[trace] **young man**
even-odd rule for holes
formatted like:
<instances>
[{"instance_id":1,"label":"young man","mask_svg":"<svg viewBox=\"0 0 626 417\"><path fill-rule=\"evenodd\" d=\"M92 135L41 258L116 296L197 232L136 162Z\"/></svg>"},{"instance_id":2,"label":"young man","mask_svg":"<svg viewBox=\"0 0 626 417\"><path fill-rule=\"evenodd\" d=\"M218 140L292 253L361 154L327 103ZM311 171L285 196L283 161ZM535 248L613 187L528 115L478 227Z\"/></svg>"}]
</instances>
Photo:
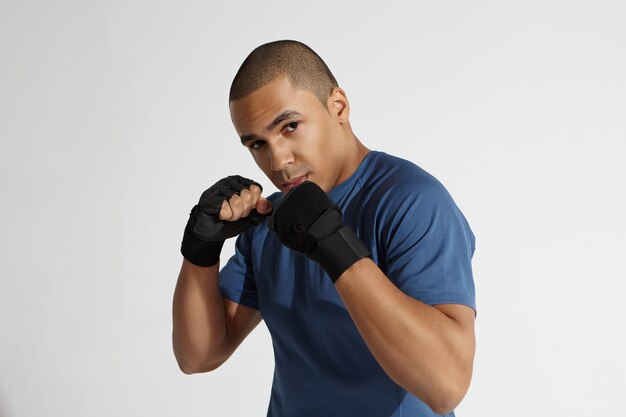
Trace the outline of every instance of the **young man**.
<instances>
[{"instance_id":1,"label":"young man","mask_svg":"<svg viewBox=\"0 0 626 417\"><path fill-rule=\"evenodd\" d=\"M434 177L408 161L366 148L353 133L349 121L350 106L347 97L319 56L306 46L294 41L277 41L256 48L243 63L231 86L230 109L235 129L256 163L280 191L264 198L259 183L237 176L226 177L205 191L191 212L182 243L183 262L174 297L173 346L178 363L184 373L208 372L220 366L263 318L272 336L276 362L268 416L345 416L428 416L451 413L465 395L471 379L474 353L475 297L471 266L475 240L467 222L445 189ZM224 239L238 235L235 254L220 272L219 255Z\"/></svg>"}]
</instances>

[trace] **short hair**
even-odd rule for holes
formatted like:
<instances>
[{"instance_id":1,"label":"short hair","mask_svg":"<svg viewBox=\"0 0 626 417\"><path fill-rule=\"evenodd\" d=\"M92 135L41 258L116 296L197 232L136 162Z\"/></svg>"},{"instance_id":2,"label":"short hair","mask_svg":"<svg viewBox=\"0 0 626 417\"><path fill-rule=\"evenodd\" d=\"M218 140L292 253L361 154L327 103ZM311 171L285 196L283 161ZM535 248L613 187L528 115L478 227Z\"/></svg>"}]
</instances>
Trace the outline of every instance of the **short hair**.
<instances>
[{"instance_id":1,"label":"short hair","mask_svg":"<svg viewBox=\"0 0 626 417\"><path fill-rule=\"evenodd\" d=\"M244 61L235 76L230 88L229 101L234 101L245 97L280 76L287 76L293 88L309 90L326 106L327 100L333 88L338 86L337 81L321 57L305 44L292 40L280 40L261 45L253 50Z\"/></svg>"}]
</instances>

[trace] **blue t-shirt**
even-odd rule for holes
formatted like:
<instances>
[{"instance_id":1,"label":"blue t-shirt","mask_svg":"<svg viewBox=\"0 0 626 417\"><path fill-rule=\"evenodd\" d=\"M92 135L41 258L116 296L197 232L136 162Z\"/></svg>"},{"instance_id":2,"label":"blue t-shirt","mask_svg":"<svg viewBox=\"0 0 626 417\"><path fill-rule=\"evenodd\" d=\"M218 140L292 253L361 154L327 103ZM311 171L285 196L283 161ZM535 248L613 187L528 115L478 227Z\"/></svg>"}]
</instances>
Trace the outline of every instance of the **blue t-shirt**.
<instances>
[{"instance_id":1,"label":"blue t-shirt","mask_svg":"<svg viewBox=\"0 0 626 417\"><path fill-rule=\"evenodd\" d=\"M420 400L400 387L388 377L369 351L327 274L317 263L283 245L266 222L256 227L249 229L236 239L236 252L220 272L220 288L224 297L248 307L259 309L272 337L275 357L275 369L268 413L270 417L296 416L301 417L387 417L432 416L437 415ZM463 304L475 309L475 293L470 260L474 252L474 236L466 220L444 187L432 176L411 162L377 151L370 151L352 175L329 192L329 197L343 212L345 224L349 224L371 252L373 260L393 283L405 293L427 304ZM268 197L275 206L285 194L275 193Z\"/></svg>"}]
</instances>

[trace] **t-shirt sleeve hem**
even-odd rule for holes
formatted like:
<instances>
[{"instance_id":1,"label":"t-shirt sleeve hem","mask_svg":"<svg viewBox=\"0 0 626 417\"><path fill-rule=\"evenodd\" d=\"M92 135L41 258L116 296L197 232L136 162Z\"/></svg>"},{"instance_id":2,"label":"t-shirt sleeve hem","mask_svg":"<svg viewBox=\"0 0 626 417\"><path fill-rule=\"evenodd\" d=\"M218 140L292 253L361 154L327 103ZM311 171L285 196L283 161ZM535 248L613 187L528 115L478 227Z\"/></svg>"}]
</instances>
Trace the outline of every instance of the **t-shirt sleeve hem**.
<instances>
[{"instance_id":1,"label":"t-shirt sleeve hem","mask_svg":"<svg viewBox=\"0 0 626 417\"><path fill-rule=\"evenodd\" d=\"M222 296L238 304L240 304L253 309L259 310L259 306L258 301L252 300L241 295L235 292L227 290L223 288L220 289Z\"/></svg>"}]
</instances>

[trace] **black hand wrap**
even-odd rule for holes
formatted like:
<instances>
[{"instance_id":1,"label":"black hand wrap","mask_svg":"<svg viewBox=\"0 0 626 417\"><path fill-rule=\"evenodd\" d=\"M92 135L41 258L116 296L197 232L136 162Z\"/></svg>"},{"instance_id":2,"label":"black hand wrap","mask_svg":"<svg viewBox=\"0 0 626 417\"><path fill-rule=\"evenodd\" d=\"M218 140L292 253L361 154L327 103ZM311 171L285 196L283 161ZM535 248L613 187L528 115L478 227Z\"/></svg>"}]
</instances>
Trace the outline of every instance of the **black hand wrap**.
<instances>
[{"instance_id":1,"label":"black hand wrap","mask_svg":"<svg viewBox=\"0 0 626 417\"><path fill-rule=\"evenodd\" d=\"M303 253L320 264L330 276L331 280L335 282L343 272L360 259L371 256L370 252L349 226L342 223L342 212L329 198L323 190L313 182L306 181L288 192L273 213L271 227L277 234L283 244L298 252Z\"/></svg>"},{"instance_id":2,"label":"black hand wrap","mask_svg":"<svg viewBox=\"0 0 626 417\"><path fill-rule=\"evenodd\" d=\"M181 253L188 260L197 266L211 266L216 264L219 260L220 253L225 239L236 236L250 227L260 224L266 216L259 213L254 209L250 211L249 215L232 222L219 219L219 214L221 210L223 201L230 199L234 195L254 184L262 189L261 185L244 177L234 175L220 180L201 195L199 202L190 212L189 219L185 229L181 247Z\"/></svg>"}]
</instances>

